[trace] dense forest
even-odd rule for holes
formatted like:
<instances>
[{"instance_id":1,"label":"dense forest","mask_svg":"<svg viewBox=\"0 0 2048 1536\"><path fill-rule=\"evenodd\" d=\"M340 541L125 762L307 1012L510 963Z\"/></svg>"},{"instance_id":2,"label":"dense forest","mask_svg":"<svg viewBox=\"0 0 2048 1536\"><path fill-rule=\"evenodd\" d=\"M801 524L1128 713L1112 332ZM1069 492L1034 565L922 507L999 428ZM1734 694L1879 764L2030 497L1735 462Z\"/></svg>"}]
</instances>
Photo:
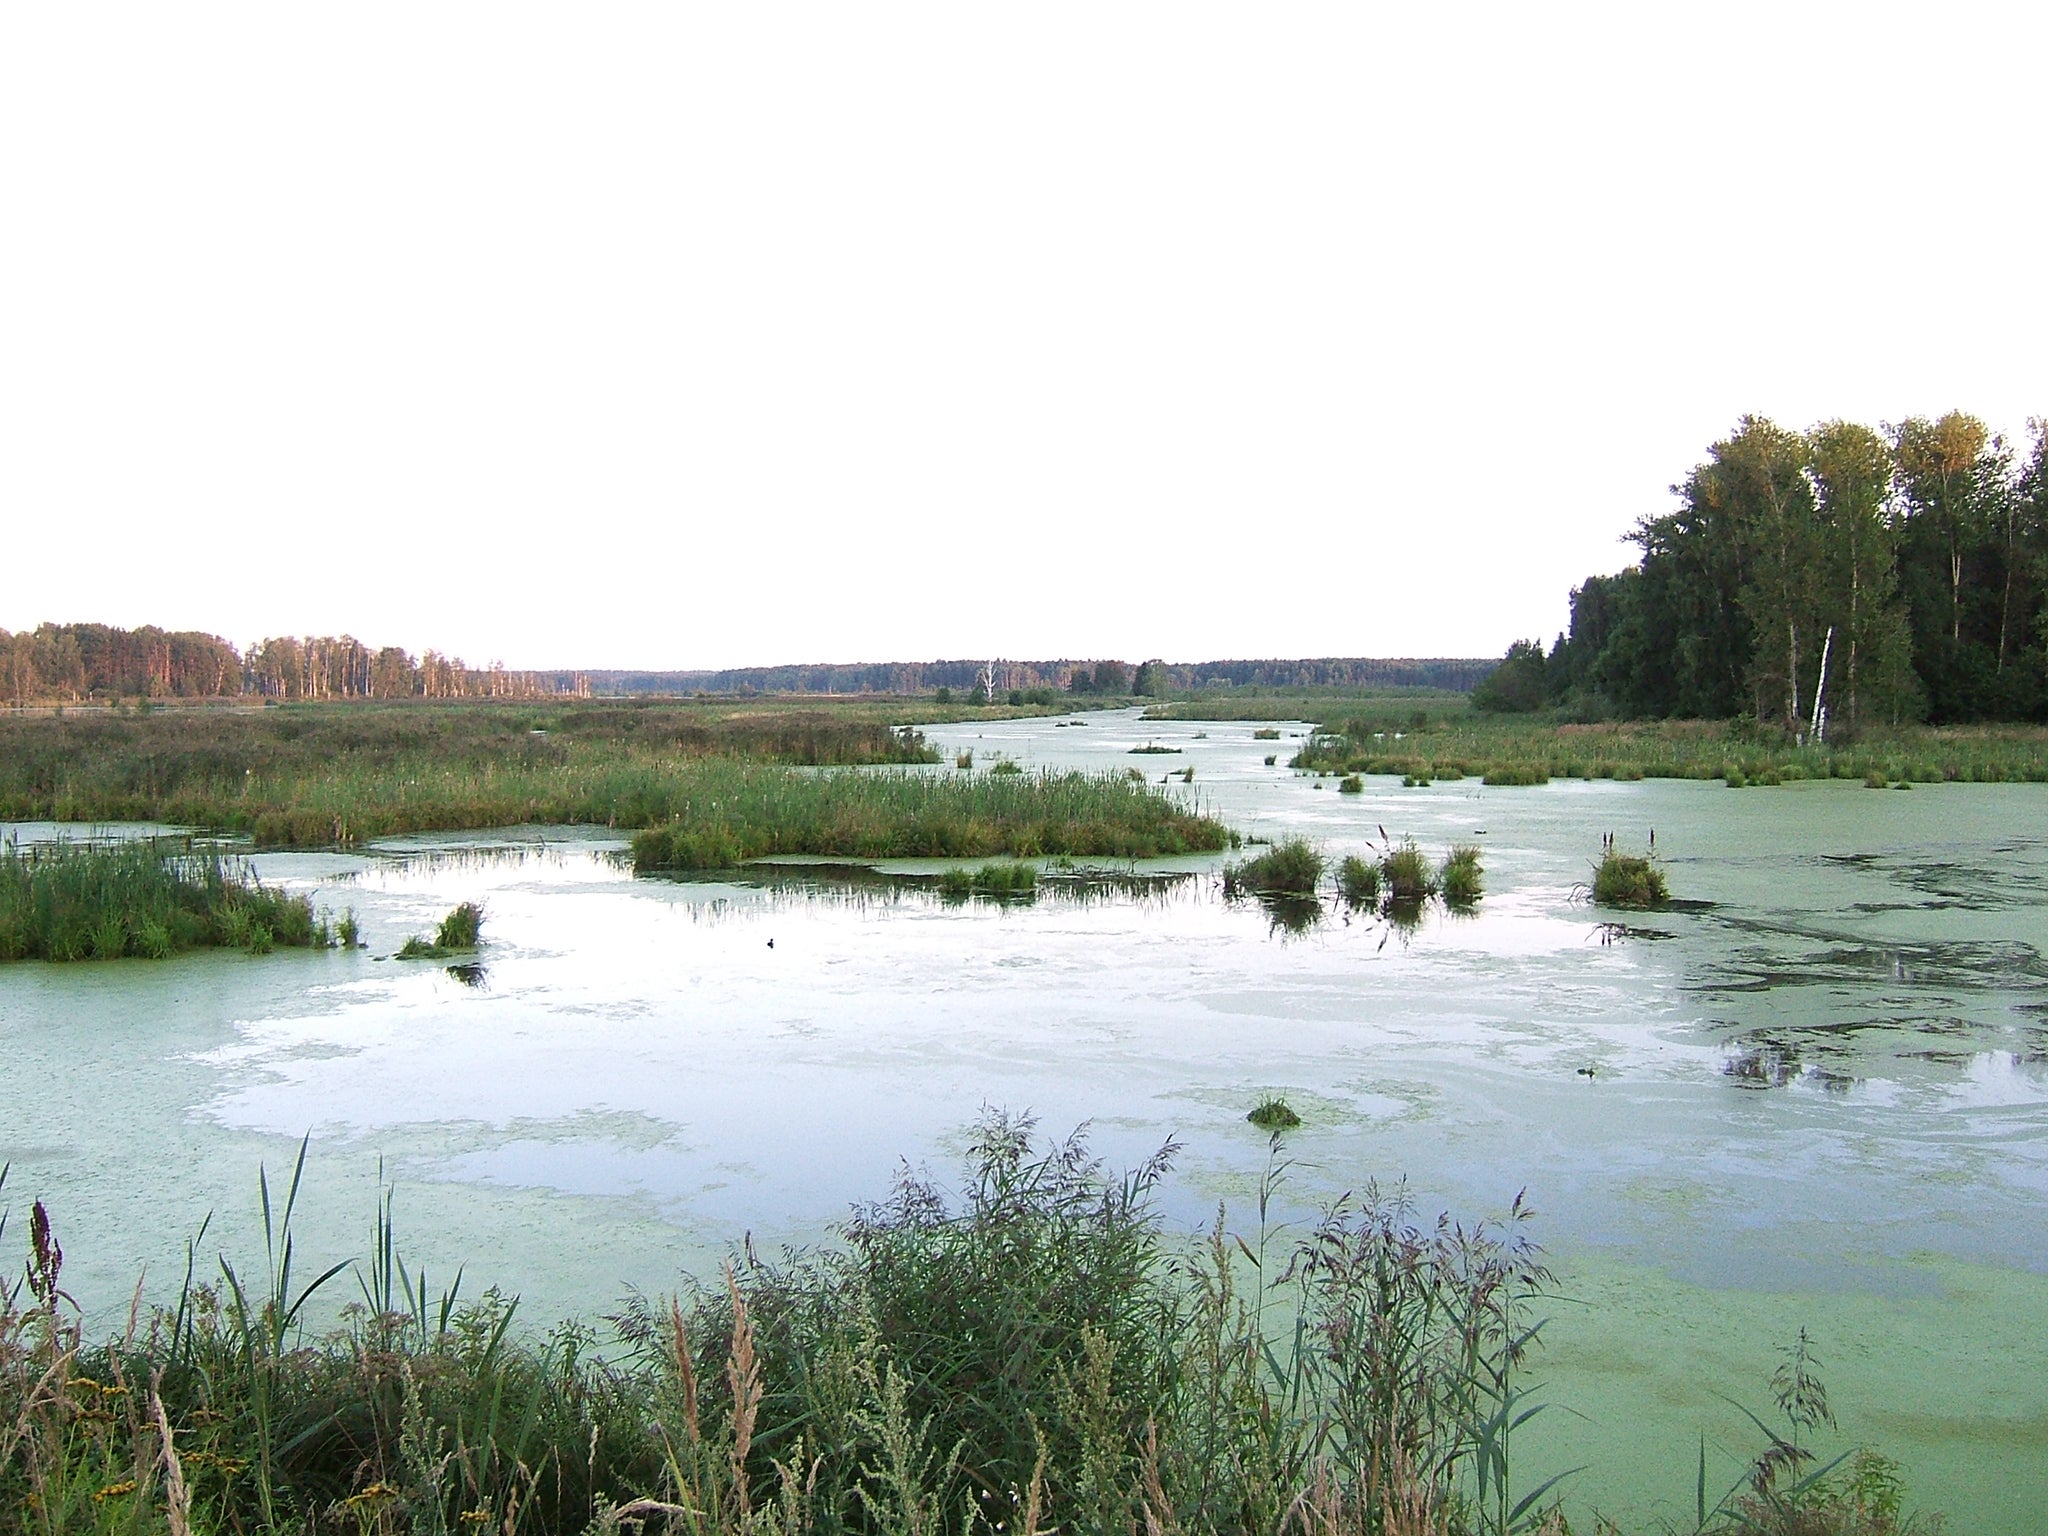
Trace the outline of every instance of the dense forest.
<instances>
[{"instance_id":1,"label":"dense forest","mask_svg":"<svg viewBox=\"0 0 2048 1536\"><path fill-rule=\"evenodd\" d=\"M151 626L130 630L103 624L44 624L32 631L0 632L0 700L14 704L116 699L200 699L251 696L279 699L520 697L575 690L573 673L567 687L529 673L510 672L499 666L478 669L430 649L417 659L399 647L373 648L351 637L279 637L263 640L243 653L218 636L194 632L170 632Z\"/></svg>"},{"instance_id":2,"label":"dense forest","mask_svg":"<svg viewBox=\"0 0 2048 1536\"><path fill-rule=\"evenodd\" d=\"M995 660L993 682L998 694L1045 689L1076 693L1166 695L1223 688L1260 689L1349 688L1402 686L1466 692L1496 665L1487 658L1329 658L1234 660L1170 663L1155 658L1135 665L1119 660ZM851 694L863 693L916 694L945 688L965 698L979 685L986 662L979 660L799 665L714 671L592 671L580 675L594 694L733 692ZM541 674L543 681L569 674Z\"/></svg>"},{"instance_id":3,"label":"dense forest","mask_svg":"<svg viewBox=\"0 0 2048 1536\"><path fill-rule=\"evenodd\" d=\"M1750 718L1795 734L1924 719L1937 723L2048 720L2048 421L2031 423L2031 444L2022 452L1970 415L1954 412L1935 420L1915 418L1883 430L1836 420L1796 433L1761 417L1745 417L1677 487L1675 510L1642 520L1631 536L1642 558L1619 575L1591 577L1571 594L1570 630L1546 654L1538 642L1519 641L1473 695L1477 708L1510 711L1555 707L1576 718Z\"/></svg>"}]
</instances>

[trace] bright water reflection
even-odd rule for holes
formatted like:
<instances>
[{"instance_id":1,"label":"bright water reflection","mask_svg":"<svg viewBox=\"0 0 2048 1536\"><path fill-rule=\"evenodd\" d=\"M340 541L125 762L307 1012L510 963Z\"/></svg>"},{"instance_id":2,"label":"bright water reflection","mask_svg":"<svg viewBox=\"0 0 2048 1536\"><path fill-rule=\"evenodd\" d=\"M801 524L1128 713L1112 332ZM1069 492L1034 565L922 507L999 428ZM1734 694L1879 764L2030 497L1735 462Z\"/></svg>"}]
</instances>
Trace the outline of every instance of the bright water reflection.
<instances>
[{"instance_id":1,"label":"bright water reflection","mask_svg":"<svg viewBox=\"0 0 2048 1536\"><path fill-rule=\"evenodd\" d=\"M1571 1291L1543 1366L1554 1396L1587 1416L1548 1420L1540 1460L1593 1463L1579 1495L1618 1511L1683 1513L1697 1433L1747 1448L1726 1392L1762 1406L1773 1347L1804 1322L1820 1336L1845 1426L1902 1454L1917 1487L1972 1529L2024 1531L2048 1493L2048 973L2048 789L1943 785L1902 793L1823 783L1738 791L1694 782L1401 789L1383 778L1355 797L1262 762L1297 743L1254 741L1251 724L1157 724L1093 714L1081 729L1046 721L932 730L939 747L1051 766L1197 770L1189 794L1255 837L1311 836L1336 856L1411 833L1434 855L1456 838L1484 846L1488 893L1476 916L1431 913L1410 932L1330 906L1298 933L1218 894L1215 858L1169 861L1136 882L1054 885L1032 903L946 902L916 882L785 866L738 882L633 880L614 840L571 829L394 842L361 855L259 855L261 872L363 918L367 951L8 969L0 975L0 1125L12 1199L50 1198L82 1296L114 1309L143 1264L165 1277L208 1208L230 1248L248 1242L254 1166L313 1132L308 1240L322 1253L361 1247L381 1157L415 1251L522 1289L539 1316L608 1307L628 1282L659 1287L751 1230L758 1245L816 1239L851 1201L880 1194L901 1157L943 1165L980 1103L1033 1108L1054 1129L1087 1119L1112 1162L1182 1140L1171 1213L1193 1228L1223 1199L1245 1214L1268 1147L1241 1116L1269 1089L1304 1113L1288 1184L1298 1213L1369 1178L1407 1175L1424 1205L1495 1211L1526 1185ZM1677 892L1703 906L1612 926L1574 897L1606 830L1639 847L1653 831ZM472 972L381 958L465 898L487 907L486 946ZM1176 756L1129 756L1146 740L1181 748Z\"/></svg>"}]
</instances>

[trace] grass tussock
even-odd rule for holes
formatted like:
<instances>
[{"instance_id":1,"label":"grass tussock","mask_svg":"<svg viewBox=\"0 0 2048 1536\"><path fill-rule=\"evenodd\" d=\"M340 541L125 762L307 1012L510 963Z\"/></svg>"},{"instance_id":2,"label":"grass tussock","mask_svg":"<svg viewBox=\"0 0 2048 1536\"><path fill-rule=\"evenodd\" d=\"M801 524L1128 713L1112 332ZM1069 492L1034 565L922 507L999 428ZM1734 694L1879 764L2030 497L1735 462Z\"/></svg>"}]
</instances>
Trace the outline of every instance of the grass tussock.
<instances>
[{"instance_id":1,"label":"grass tussock","mask_svg":"<svg viewBox=\"0 0 2048 1536\"><path fill-rule=\"evenodd\" d=\"M1381 884L1381 874L1378 862L1348 854L1340 863L1337 874L1340 895L1351 907L1361 909L1376 906L1379 900Z\"/></svg>"},{"instance_id":2,"label":"grass tussock","mask_svg":"<svg viewBox=\"0 0 2048 1536\"><path fill-rule=\"evenodd\" d=\"M1314 894L1324 872L1325 860L1321 853L1304 839L1294 838L1273 846L1261 853L1226 866L1223 872L1223 889L1226 897L1235 898L1244 894L1303 896Z\"/></svg>"},{"instance_id":3,"label":"grass tussock","mask_svg":"<svg viewBox=\"0 0 2048 1536\"><path fill-rule=\"evenodd\" d=\"M479 946L483 915L482 907L472 902L463 902L452 909L440 922L435 937L430 940L417 936L409 937L394 956L402 960L444 960L472 952Z\"/></svg>"},{"instance_id":4,"label":"grass tussock","mask_svg":"<svg viewBox=\"0 0 2048 1536\"><path fill-rule=\"evenodd\" d=\"M1021 859L1048 856L1136 858L1219 850L1228 842L1225 827L1161 792L1118 775L998 773L967 777L882 772L816 774L769 767L732 764L701 768L693 790L669 819L634 836L634 866L642 871L719 869L771 855L821 855L854 858L952 857Z\"/></svg>"},{"instance_id":5,"label":"grass tussock","mask_svg":"<svg viewBox=\"0 0 2048 1536\"><path fill-rule=\"evenodd\" d=\"M1476 903L1483 893L1483 874L1480 849L1473 845L1455 845L1447 854L1438 872L1437 884L1445 902L1452 907L1468 907Z\"/></svg>"},{"instance_id":6,"label":"grass tussock","mask_svg":"<svg viewBox=\"0 0 2048 1536\"><path fill-rule=\"evenodd\" d=\"M1400 907L1416 907L1439 892L1438 875L1413 839L1386 848L1380 859L1381 886L1388 904Z\"/></svg>"},{"instance_id":7,"label":"grass tussock","mask_svg":"<svg viewBox=\"0 0 2048 1536\"><path fill-rule=\"evenodd\" d=\"M1057 1532L1320 1532L1335 1536L1499 1536L1563 1528L1546 1510L1559 1479L1518 1456L1517 1430L1540 1410L1527 1379L1552 1281L1517 1199L1500 1222L1422 1221L1401 1190L1372 1185L1328 1210L1297 1242L1217 1224L1193 1244L1174 1237L1154 1202L1175 1148L1120 1176L1103 1169L1080 1136L1043 1143L1030 1121L988 1111L972 1136L957 1194L907 1169L884 1199L858 1209L833 1246L768 1263L737 1255L718 1281L659 1298L631 1296L603 1326L515 1327L516 1303L498 1290L433 1289L400 1251L388 1193L358 1258L309 1274L293 1226L306 1152L280 1187L262 1180L264 1252L255 1263L188 1264L183 1286L110 1337L88 1338L64 1290L64 1251L49 1211L33 1206L25 1271L0 1289L0 1531L355 1536L481 1531L516 1536L635 1530L659 1536L1047 1536ZM1829 1462L1819 1451L1834 1422L1803 1334L1773 1384L1783 1426L1756 1416L1766 1444L1733 1490L1710 1506L1702 1460L1697 1528L1714 1536L1901 1536L1913 1530L1896 1464L1867 1450Z\"/></svg>"},{"instance_id":8,"label":"grass tussock","mask_svg":"<svg viewBox=\"0 0 2048 1536\"><path fill-rule=\"evenodd\" d=\"M1246 1115L1246 1120L1256 1127L1269 1133L1275 1133L1299 1127L1302 1123L1301 1116L1282 1099L1274 1097L1263 1101Z\"/></svg>"},{"instance_id":9,"label":"grass tussock","mask_svg":"<svg viewBox=\"0 0 2048 1536\"><path fill-rule=\"evenodd\" d=\"M1667 905L1670 899L1667 880L1662 868L1650 858L1626 854L1609 845L1595 869L1591 892L1595 905L1626 910L1651 910Z\"/></svg>"},{"instance_id":10,"label":"grass tussock","mask_svg":"<svg viewBox=\"0 0 2048 1536\"><path fill-rule=\"evenodd\" d=\"M244 863L212 851L195 850L186 839L154 839L101 844L0 845L0 960L162 959L198 948L236 948L263 954L277 947L325 947L333 938L306 898L265 888Z\"/></svg>"}]
</instances>

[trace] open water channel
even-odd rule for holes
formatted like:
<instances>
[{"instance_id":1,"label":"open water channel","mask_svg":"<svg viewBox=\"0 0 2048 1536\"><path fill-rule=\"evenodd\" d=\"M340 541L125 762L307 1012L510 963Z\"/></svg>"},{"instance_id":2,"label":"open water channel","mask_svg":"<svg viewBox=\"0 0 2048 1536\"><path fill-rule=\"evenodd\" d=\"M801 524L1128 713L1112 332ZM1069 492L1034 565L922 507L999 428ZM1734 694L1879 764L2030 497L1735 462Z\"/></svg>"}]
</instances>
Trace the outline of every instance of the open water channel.
<instances>
[{"instance_id":1,"label":"open water channel","mask_svg":"<svg viewBox=\"0 0 2048 1536\"><path fill-rule=\"evenodd\" d=\"M1777 1353L1803 1325L1815 1338L1845 1442L1870 1441L1902 1460L1917 1504L1948 1510L1954 1532L2038 1533L2048 1520L2048 786L1925 785L1904 793L1822 781L1732 792L1714 782L1368 785L1357 797L1283 767L1299 742L1254 740L1254 723L1159 723L1099 715L930 729L935 745L1037 766L1196 771L1187 794L1251 837L1309 836L1334 857L1411 834L1434 856L1456 839L1483 847L1488 891L1475 916L1430 915L1410 933L1336 910L1297 933L1219 892L1220 856L1144 867L1183 879L1045 885L1033 904L947 903L920 887L797 869L739 883L632 878L617 839L577 828L401 840L349 855L257 855L260 874L363 920L366 950L0 969L0 1158L13 1165L0 1204L49 1202L74 1292L99 1317L121 1316L139 1275L157 1295L183 1274L186 1239L213 1213L201 1254L261 1255L254 1182L312 1138L298 1232L307 1268L366 1251L380 1180L396 1183L401 1246L432 1275L520 1292L529 1324L608 1311L626 1291L711 1273L729 1245L820 1242L853 1201L882 1196L902 1161L946 1171L982 1105L1032 1111L1054 1133L1082 1123L1113 1166L1181 1142L1166 1209L1190 1233L1224 1201L1243 1230L1270 1151L1244 1112L1276 1090L1306 1118L1287 1140L1286 1213L1301 1218L1341 1191L1404 1177L1424 1212L1499 1213L1525 1187L1561 1288L1533 1374L1556 1408L1532 1424L1517 1459L1533 1471L1581 1464L1569 1501L1642 1528L1689 1521L1700 1435L1724 1486L1758 1442L1731 1399L1767 1412ZM1653 832L1676 895L1698 906L1613 927L1576 895L1607 832L1639 849ZM383 958L464 898L486 905L485 946L473 971Z\"/></svg>"}]
</instances>

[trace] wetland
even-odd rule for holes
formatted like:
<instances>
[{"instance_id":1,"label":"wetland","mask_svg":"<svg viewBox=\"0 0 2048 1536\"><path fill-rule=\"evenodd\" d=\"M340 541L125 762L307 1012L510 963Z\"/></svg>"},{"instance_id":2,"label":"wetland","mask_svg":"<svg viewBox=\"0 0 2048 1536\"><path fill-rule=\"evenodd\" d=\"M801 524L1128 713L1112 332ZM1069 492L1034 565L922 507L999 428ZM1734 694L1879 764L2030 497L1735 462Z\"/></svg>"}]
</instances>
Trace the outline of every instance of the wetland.
<instances>
[{"instance_id":1,"label":"wetland","mask_svg":"<svg viewBox=\"0 0 2048 1536\"><path fill-rule=\"evenodd\" d=\"M2048 784L1925 782L1909 796L1818 773L1732 796L1713 778L1568 778L1490 785L1409 744L1374 759L1303 722L1139 719L1137 712L926 722L914 743L881 719L851 748L785 736L758 771L807 776L833 761L1002 798L1021 783L1124 784L1134 750L1173 754L1169 826L1227 828L1244 838L1019 847L1017 840L859 847L769 844L767 860L636 875L632 832L674 814L672 799L622 818L564 730L504 711L501 732L531 759L515 784L453 769L404 803L371 788L311 809L351 818L351 847L292 847L306 794L233 797L235 783L294 773L291 744L72 778L11 802L18 814L146 815L216 829L268 891L355 926L360 945L0 967L4 1203L45 1202L65 1248L64 1283L96 1330L119 1329L139 1274L172 1290L203 1220L200 1254L263 1255L255 1169L276 1181L306 1146L294 1231L308 1273L367 1256L380 1210L437 1272L518 1293L525 1326L617 1314L739 1254L815 1249L906 1175L954 1195L994 1112L1031 1113L1055 1141L1077 1126L1110 1169L1143 1169L1171 1141L1146 1194L1173 1244L1198 1244L1223 1205L1230 1232L1288 1247L1343 1195L1401 1187L1417 1212L1508 1216L1520 1196L1553 1283L1526 1371L1551 1405L1517 1440L1518 1485L1578 1466L1557 1491L1576 1528L1691 1529L1697 1461L1719 1488L1740 1478L1782 1349L1804 1328L1824 1361L1839 1447L1872 1444L1899 1461L1917 1507L1948 1511L1954 1531L2031 1532L2048 1485ZM1470 868L1472 899L1392 908L1339 890L1412 846L1419 871ZM1590 900L1607 833L1632 854L1652 846L1672 900L1614 920ZM390 959L465 904L484 915L477 946L447 966ZM683 774L742 771L673 731L634 771L672 797ZM1285 889L1232 899L1225 871L1299 845ZM414 748L398 715L349 781L369 787ZM89 828L19 820L6 833L28 849ZM1275 1139L1246 1113L1280 1100L1299 1121ZM1316 766L1361 776L1344 794Z\"/></svg>"}]
</instances>

